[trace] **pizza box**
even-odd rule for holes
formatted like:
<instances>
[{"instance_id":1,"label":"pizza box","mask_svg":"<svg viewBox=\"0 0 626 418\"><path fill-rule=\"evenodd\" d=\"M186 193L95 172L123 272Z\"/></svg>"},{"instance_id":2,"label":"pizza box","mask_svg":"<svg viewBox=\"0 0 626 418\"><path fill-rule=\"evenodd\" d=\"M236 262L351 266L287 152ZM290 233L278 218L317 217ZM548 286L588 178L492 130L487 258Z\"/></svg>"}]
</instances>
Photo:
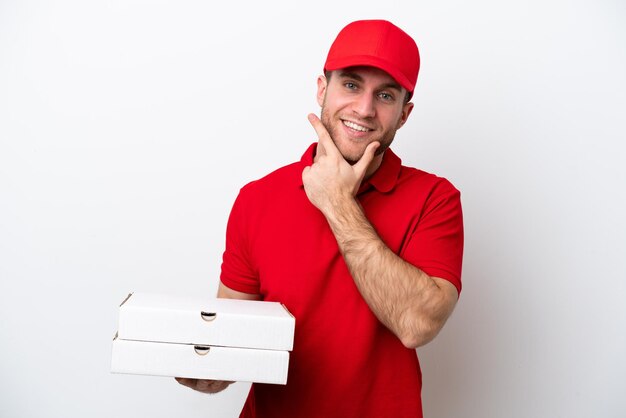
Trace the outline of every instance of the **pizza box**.
<instances>
[{"instance_id":1,"label":"pizza box","mask_svg":"<svg viewBox=\"0 0 626 418\"><path fill-rule=\"evenodd\" d=\"M161 342L200 345L292 351L295 326L295 319L283 305L277 302L257 301L157 294L149 293L131 293L122 303L119 310L118 339L151 342Z\"/></svg>"},{"instance_id":2,"label":"pizza box","mask_svg":"<svg viewBox=\"0 0 626 418\"><path fill-rule=\"evenodd\" d=\"M124 340L117 337L113 340L111 372L119 373L194 378L203 379L250 382L277 384L286 384L287 380L289 357L289 352L284 351L186 344Z\"/></svg>"}]
</instances>

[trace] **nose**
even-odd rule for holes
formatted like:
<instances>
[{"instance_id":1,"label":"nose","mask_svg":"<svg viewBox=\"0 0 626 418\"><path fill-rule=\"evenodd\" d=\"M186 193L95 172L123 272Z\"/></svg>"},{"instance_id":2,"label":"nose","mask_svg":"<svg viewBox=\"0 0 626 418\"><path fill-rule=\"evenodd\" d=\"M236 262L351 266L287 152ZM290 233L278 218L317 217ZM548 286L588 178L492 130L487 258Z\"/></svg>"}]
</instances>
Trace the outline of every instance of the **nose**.
<instances>
[{"instance_id":1,"label":"nose","mask_svg":"<svg viewBox=\"0 0 626 418\"><path fill-rule=\"evenodd\" d=\"M375 114L375 106L374 97L370 94L360 94L355 100L353 104L353 110L359 117L364 118L372 118Z\"/></svg>"}]
</instances>

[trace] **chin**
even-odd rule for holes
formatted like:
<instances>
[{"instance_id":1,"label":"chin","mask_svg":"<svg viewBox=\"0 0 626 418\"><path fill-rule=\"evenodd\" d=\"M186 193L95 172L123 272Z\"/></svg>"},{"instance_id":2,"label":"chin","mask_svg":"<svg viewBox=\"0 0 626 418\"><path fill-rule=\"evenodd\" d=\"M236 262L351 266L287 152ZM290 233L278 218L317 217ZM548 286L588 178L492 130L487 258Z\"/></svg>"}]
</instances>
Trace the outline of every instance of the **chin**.
<instances>
[{"instance_id":1,"label":"chin","mask_svg":"<svg viewBox=\"0 0 626 418\"><path fill-rule=\"evenodd\" d=\"M356 145L353 143L346 147L342 147L338 146L338 148L345 160L352 165L353 165L361 159L364 154L365 150L370 143L375 142L381 143L375 153L375 156L379 156L383 154L389 147L391 143L386 143L380 140L373 140L366 143Z\"/></svg>"},{"instance_id":2,"label":"chin","mask_svg":"<svg viewBox=\"0 0 626 418\"><path fill-rule=\"evenodd\" d=\"M340 152L346 161L352 164L356 163L363 155L367 145L356 145L349 142L351 141L347 141L342 144L344 145L339 145L335 143ZM346 147L346 142L348 143Z\"/></svg>"}]
</instances>

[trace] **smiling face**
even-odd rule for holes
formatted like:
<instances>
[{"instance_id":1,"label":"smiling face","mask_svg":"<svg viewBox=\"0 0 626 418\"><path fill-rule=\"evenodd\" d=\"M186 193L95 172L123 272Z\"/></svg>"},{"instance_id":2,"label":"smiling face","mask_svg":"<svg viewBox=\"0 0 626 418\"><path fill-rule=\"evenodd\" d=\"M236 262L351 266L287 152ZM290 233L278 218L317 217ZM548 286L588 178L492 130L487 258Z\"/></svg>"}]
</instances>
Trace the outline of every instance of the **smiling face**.
<instances>
[{"instance_id":1,"label":"smiling face","mask_svg":"<svg viewBox=\"0 0 626 418\"><path fill-rule=\"evenodd\" d=\"M383 153L393 141L396 132L406 121L413 107L413 103L405 103L406 91L388 73L373 67L353 67L334 71L328 79L322 75L318 79L317 101L322 106L321 120L331 136L335 144L343 156L352 165L361 158L368 144L376 141L380 142L375 160L379 165Z\"/></svg>"}]
</instances>

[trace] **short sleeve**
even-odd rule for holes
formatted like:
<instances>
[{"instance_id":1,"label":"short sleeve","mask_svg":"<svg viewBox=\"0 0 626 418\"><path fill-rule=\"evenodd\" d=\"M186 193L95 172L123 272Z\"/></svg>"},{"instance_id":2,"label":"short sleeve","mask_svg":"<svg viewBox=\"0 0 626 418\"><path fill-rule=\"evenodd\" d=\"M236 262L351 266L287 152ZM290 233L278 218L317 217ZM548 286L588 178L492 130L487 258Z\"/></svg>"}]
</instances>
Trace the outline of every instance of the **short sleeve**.
<instances>
[{"instance_id":1,"label":"short sleeve","mask_svg":"<svg viewBox=\"0 0 626 418\"><path fill-rule=\"evenodd\" d=\"M249 209L246 203L245 192L243 188L236 199L230 214L227 226L226 235L225 249L222 262L220 279L224 285L236 291L252 294L260 294L260 288L257 271L253 266L250 254L248 237L250 236L250 217L247 213Z\"/></svg>"},{"instance_id":2,"label":"short sleeve","mask_svg":"<svg viewBox=\"0 0 626 418\"><path fill-rule=\"evenodd\" d=\"M404 248L400 255L403 259L419 268L430 276L442 278L450 281L461 293L461 276L464 238L463 219L460 196L460 192L447 180L443 179L435 185L423 208L421 215Z\"/></svg>"}]
</instances>

